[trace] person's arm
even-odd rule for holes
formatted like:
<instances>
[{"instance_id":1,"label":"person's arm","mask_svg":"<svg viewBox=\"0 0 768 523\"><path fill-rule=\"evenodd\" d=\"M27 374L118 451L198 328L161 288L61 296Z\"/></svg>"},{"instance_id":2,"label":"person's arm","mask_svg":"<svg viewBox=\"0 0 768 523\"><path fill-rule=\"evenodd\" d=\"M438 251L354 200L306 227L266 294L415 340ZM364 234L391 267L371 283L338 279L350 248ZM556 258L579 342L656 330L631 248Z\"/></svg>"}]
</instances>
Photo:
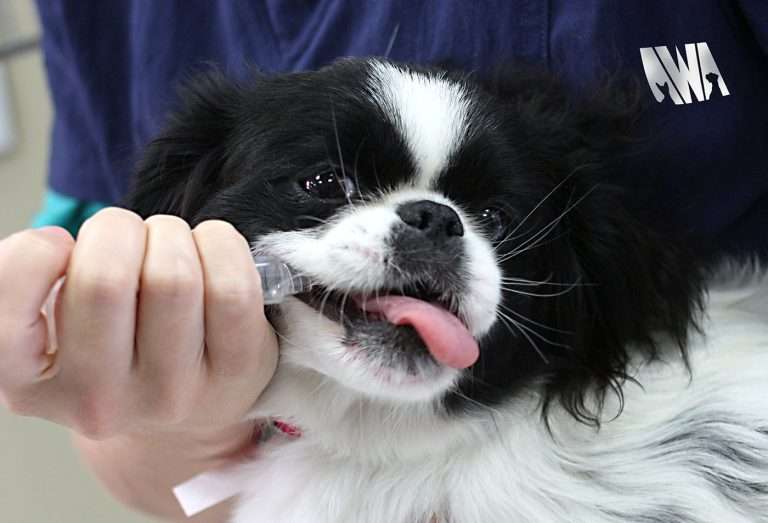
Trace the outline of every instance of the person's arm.
<instances>
[{"instance_id":1,"label":"person's arm","mask_svg":"<svg viewBox=\"0 0 768 523\"><path fill-rule=\"evenodd\" d=\"M0 399L12 412L47 419L71 428L87 463L118 499L158 517L184 520L170 488L228 460L249 446L252 427L241 422L273 375L277 360L277 341L264 315L259 277L246 240L229 224L215 221L202 223L193 231L178 217L156 216L144 221L132 212L106 208L85 223L76 242L61 228L21 232L0 242ZM56 280L67 275L56 306L56 352L53 358L42 306ZM223 522L226 505L206 513L197 520Z\"/></svg>"}]
</instances>

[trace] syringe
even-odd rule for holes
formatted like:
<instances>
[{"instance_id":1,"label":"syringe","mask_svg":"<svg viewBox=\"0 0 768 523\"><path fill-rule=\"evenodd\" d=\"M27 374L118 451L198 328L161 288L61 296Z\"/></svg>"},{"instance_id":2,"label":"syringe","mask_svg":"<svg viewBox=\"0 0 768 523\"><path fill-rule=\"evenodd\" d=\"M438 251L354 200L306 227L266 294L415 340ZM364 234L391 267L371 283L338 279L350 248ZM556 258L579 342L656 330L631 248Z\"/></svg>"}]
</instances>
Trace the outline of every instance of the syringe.
<instances>
[{"instance_id":1,"label":"syringe","mask_svg":"<svg viewBox=\"0 0 768 523\"><path fill-rule=\"evenodd\" d=\"M288 296L308 291L311 284L307 278L292 272L288 265L276 257L270 256L255 256L254 261L261 278L261 284L263 292L264 303L267 305L280 303Z\"/></svg>"}]
</instances>

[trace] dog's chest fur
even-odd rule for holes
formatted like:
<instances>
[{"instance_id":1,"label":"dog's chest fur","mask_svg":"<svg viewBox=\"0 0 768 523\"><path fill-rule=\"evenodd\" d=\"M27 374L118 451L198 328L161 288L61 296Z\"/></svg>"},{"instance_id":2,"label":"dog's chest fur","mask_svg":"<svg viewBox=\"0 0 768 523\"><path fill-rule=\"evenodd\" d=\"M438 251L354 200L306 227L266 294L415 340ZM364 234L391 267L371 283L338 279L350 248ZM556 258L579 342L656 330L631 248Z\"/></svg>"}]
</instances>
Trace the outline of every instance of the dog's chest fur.
<instances>
[{"instance_id":1,"label":"dog's chest fur","mask_svg":"<svg viewBox=\"0 0 768 523\"><path fill-rule=\"evenodd\" d=\"M395 417L389 427L348 411L335 426L332 408L320 415L303 411L298 402L277 400L283 386L291 388L294 399L315 387L311 381L301 388L302 376L283 373L266 401L268 410L283 408L299 421L306 419L310 425L301 438L278 436L260 449L257 459L240 471L249 487L234 516L233 523L271 522L354 523L507 523L667 523L768 522L768 320L747 310L743 296L714 291L710 297L704 338L698 335L692 350L693 381L679 362L647 365L636 374L643 387L627 385L623 415L596 430L576 421L563 411L551 412L551 435L543 426L535 398L522 399L479 417L475 423L457 429L433 426L400 430ZM380 445L388 438L360 429L361 424L375 430L392 430L389 450ZM609 400L605 410L607 419L617 405ZM322 439L313 437L313 426L324 435ZM426 450L432 437L435 451Z\"/></svg>"}]
</instances>

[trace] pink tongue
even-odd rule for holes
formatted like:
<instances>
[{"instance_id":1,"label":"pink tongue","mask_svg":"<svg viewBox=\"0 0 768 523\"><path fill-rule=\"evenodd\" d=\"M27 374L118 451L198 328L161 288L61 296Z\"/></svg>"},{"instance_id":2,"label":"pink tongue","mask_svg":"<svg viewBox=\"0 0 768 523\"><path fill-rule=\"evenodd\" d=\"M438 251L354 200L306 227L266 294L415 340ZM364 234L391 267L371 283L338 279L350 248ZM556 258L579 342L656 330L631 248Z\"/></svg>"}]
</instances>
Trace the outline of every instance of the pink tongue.
<instances>
[{"instance_id":1,"label":"pink tongue","mask_svg":"<svg viewBox=\"0 0 768 523\"><path fill-rule=\"evenodd\" d=\"M466 368L474 364L479 356L478 344L466 327L457 317L440 307L418 299L402 296L383 296L374 298L359 299L359 305L363 310L381 314L391 323L397 325L410 325L415 328L429 351L438 362L447 366L458 369Z\"/></svg>"}]
</instances>

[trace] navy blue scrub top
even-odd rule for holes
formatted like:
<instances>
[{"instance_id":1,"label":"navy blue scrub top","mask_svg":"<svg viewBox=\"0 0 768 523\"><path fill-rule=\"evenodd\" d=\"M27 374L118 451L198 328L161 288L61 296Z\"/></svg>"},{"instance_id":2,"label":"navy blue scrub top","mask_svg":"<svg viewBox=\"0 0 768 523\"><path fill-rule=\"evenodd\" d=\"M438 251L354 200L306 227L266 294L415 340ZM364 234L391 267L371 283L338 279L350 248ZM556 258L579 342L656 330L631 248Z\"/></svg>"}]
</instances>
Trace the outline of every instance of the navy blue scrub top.
<instances>
[{"instance_id":1,"label":"navy blue scrub top","mask_svg":"<svg viewBox=\"0 0 768 523\"><path fill-rule=\"evenodd\" d=\"M643 122L653 138L645 153L629 161L620 176L647 218L657 225L681 230L710 250L720 252L768 252L768 1L762 0L469 0L296 0L109 0L38 0L44 32L44 51L55 111L49 177L51 190L82 201L117 203L126 192L137 154L159 128L173 103L176 85L210 62L237 76L254 64L264 71L291 71L316 68L343 56L389 55L392 59L423 64L448 63L483 72L518 58L545 66L561 76L575 89L587 89L606 73L618 71L641 78L649 106Z\"/></svg>"}]
</instances>

